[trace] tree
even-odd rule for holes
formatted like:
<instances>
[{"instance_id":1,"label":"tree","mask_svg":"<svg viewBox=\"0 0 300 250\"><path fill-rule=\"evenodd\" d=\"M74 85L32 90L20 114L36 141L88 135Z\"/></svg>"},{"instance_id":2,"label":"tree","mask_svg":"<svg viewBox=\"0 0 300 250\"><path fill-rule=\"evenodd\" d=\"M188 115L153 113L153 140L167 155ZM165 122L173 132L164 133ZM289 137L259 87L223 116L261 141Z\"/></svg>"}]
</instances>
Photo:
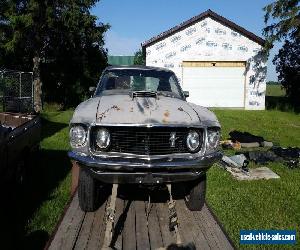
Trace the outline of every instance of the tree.
<instances>
[{"instance_id":1,"label":"tree","mask_svg":"<svg viewBox=\"0 0 300 250\"><path fill-rule=\"evenodd\" d=\"M266 26L263 31L266 38L266 43L265 47L268 52L272 47L274 42L284 40L284 39L293 40L300 37L300 16L299 12L300 8L299 4L299 0L276 0L276 1L264 7L265 15L265 22Z\"/></svg>"},{"instance_id":2,"label":"tree","mask_svg":"<svg viewBox=\"0 0 300 250\"><path fill-rule=\"evenodd\" d=\"M96 23L98 18L90 14L90 10L98 0L2 0L0 14L0 52L4 52L3 60L6 67L15 68L25 70L32 69L34 77L35 101L35 109L38 113L41 108L41 87L43 82L44 95L46 100L60 102L66 105L78 103L88 90L88 86L95 83L101 71L106 65L107 60L106 53L103 49L103 34L110 27L102 23Z\"/></svg>"},{"instance_id":3,"label":"tree","mask_svg":"<svg viewBox=\"0 0 300 250\"><path fill-rule=\"evenodd\" d=\"M143 52L141 50L137 50L139 51L135 52L134 59L134 64L137 65L145 65L145 59L143 55Z\"/></svg>"},{"instance_id":4,"label":"tree","mask_svg":"<svg viewBox=\"0 0 300 250\"><path fill-rule=\"evenodd\" d=\"M274 42L279 41L284 41L283 47L280 49L278 54L274 58L273 62L276 66L276 70L279 74L278 79L285 89L287 97L293 105L300 107L300 65L299 59L300 57L300 11L299 0L276 0L276 1L268 5L264 8L265 14L265 20L266 26L264 29L264 34L266 37L265 51L268 54L273 45Z\"/></svg>"},{"instance_id":5,"label":"tree","mask_svg":"<svg viewBox=\"0 0 300 250\"><path fill-rule=\"evenodd\" d=\"M279 51L279 52L275 57L273 61L276 66L276 70L279 74L278 79L286 91L287 96L294 107L300 107L300 48L299 43L300 45L300 39L293 41L286 40L283 46Z\"/></svg>"}]
</instances>

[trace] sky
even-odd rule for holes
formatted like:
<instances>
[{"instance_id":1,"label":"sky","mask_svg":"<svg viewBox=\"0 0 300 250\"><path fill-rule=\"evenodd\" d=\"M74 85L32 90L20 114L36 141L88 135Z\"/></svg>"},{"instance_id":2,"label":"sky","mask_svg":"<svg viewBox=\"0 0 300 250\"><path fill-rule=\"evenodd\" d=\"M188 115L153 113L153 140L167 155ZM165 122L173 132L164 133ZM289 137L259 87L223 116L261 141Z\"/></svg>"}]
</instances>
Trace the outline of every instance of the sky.
<instances>
[{"instance_id":1,"label":"sky","mask_svg":"<svg viewBox=\"0 0 300 250\"><path fill-rule=\"evenodd\" d=\"M249 1L241 0L147 0L100 0L92 10L92 14L97 16L99 22L108 23L111 27L105 36L105 46L108 50L109 55L133 55L141 46L140 44L154 36L171 28L190 18L210 9L250 31L257 35L262 37L262 30L264 27L264 11L261 9L272 0L253 0ZM275 45L271 51L268 63L268 68L267 81L277 81L277 75L272 60L280 47L279 43Z\"/></svg>"}]
</instances>

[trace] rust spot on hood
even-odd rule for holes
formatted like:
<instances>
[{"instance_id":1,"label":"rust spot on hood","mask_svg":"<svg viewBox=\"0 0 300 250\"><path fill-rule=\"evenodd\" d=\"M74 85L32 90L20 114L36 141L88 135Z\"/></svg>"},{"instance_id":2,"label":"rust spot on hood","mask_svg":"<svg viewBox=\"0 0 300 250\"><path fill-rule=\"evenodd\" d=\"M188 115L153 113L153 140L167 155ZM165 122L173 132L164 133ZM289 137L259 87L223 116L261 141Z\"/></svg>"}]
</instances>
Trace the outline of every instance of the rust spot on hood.
<instances>
[{"instance_id":1,"label":"rust spot on hood","mask_svg":"<svg viewBox=\"0 0 300 250\"><path fill-rule=\"evenodd\" d=\"M118 111L122 110L116 105L113 105L113 106L107 109L98 115L97 116L97 120L100 121L107 116L107 115L109 111L114 109L114 110Z\"/></svg>"},{"instance_id":2,"label":"rust spot on hood","mask_svg":"<svg viewBox=\"0 0 300 250\"><path fill-rule=\"evenodd\" d=\"M165 125L166 122L167 124L168 122L167 118L171 115L170 114L169 110L166 110L163 115L164 115L164 117L162 121Z\"/></svg>"},{"instance_id":3,"label":"rust spot on hood","mask_svg":"<svg viewBox=\"0 0 300 250\"><path fill-rule=\"evenodd\" d=\"M169 117L170 113L167 109L164 113L164 117Z\"/></svg>"},{"instance_id":4,"label":"rust spot on hood","mask_svg":"<svg viewBox=\"0 0 300 250\"><path fill-rule=\"evenodd\" d=\"M116 105L115 105L110 108L112 109L116 109L114 110L120 111L121 109Z\"/></svg>"}]
</instances>

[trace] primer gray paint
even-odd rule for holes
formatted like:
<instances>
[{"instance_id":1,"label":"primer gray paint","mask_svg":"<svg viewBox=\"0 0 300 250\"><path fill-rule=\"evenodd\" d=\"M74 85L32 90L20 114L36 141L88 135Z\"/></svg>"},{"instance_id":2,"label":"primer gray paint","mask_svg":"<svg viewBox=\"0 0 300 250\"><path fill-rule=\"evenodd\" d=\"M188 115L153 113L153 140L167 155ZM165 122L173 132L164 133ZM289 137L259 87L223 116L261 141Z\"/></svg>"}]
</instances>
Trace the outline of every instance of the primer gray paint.
<instances>
[{"instance_id":1,"label":"primer gray paint","mask_svg":"<svg viewBox=\"0 0 300 250\"><path fill-rule=\"evenodd\" d=\"M75 111L71 123L96 124L126 124L153 125L179 125L192 127L193 126L204 126L202 127L212 126L221 127L214 113L205 108L185 101L181 99L171 97L159 96L157 98L151 97L138 97L132 98L130 95L124 94L122 95L109 95L91 98L79 105Z\"/></svg>"}]
</instances>

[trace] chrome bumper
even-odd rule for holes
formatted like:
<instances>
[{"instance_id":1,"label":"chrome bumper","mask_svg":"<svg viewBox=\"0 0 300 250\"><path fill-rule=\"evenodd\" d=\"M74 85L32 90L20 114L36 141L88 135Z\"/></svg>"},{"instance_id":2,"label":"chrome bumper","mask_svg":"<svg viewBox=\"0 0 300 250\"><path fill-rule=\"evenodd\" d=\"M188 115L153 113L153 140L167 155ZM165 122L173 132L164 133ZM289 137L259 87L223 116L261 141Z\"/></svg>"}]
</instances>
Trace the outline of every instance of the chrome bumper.
<instances>
[{"instance_id":1,"label":"chrome bumper","mask_svg":"<svg viewBox=\"0 0 300 250\"><path fill-rule=\"evenodd\" d=\"M222 158L222 153L219 151L203 156L191 159L181 158L176 158L170 159L169 157L158 159L144 160L146 159L125 159L120 157L105 159L98 157L83 155L71 151L67 153L71 159L77 162L81 167L85 167L91 174L95 178L108 183L141 183L148 184L169 183L193 180L198 178L205 173L206 170L216 162Z\"/></svg>"},{"instance_id":2,"label":"chrome bumper","mask_svg":"<svg viewBox=\"0 0 300 250\"><path fill-rule=\"evenodd\" d=\"M202 168L209 167L216 162L222 158L222 154L219 150L209 154L190 159L188 158L174 158L172 159L169 157L157 159L143 159L133 158L125 159L121 157L107 158L109 159L87 155L80 154L73 151L69 151L68 154L69 157L79 163L79 165L89 167L98 168L101 170L116 170L137 171L140 169L154 169L158 170L167 169L172 170L177 169L197 169Z\"/></svg>"}]
</instances>

